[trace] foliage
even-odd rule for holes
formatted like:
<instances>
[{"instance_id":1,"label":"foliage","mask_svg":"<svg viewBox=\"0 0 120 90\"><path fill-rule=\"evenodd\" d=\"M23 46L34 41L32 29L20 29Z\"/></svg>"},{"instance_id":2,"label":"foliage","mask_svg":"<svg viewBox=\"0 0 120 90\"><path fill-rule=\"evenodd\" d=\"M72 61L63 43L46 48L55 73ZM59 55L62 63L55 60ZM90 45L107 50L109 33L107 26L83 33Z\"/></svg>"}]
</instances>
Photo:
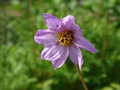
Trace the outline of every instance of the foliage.
<instances>
[{"instance_id":1,"label":"foliage","mask_svg":"<svg viewBox=\"0 0 120 90\"><path fill-rule=\"evenodd\" d=\"M42 16L44 12L50 13L57 16L57 17L61 18L69 14L74 15L77 20L77 24L82 27L84 36L92 42L99 51L99 54L93 54L86 51L82 50L84 58L84 63L82 68L82 72L84 76L85 81L87 84L90 90L120 90L120 73L119 69L120 59L120 41L119 43L120 37L120 1L118 0L61 0L2 0L0 3L0 90L83 90L83 88L80 80L77 71L72 63L68 59L66 64L61 67L60 69L54 70L50 62L41 60L40 56L43 46L39 45L34 42L33 38L38 29L46 29L45 23Z\"/></svg>"}]
</instances>

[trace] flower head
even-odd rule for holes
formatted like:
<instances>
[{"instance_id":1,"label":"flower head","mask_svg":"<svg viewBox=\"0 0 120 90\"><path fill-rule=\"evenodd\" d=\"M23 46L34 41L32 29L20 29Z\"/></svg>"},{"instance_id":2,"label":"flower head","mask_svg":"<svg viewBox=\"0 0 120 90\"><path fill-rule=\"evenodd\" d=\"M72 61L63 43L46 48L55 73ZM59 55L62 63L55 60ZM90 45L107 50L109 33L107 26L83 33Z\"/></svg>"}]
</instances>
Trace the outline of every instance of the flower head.
<instances>
[{"instance_id":1,"label":"flower head","mask_svg":"<svg viewBox=\"0 0 120 90\"><path fill-rule=\"evenodd\" d=\"M70 15L67 16L60 20L56 17L50 14L46 13L44 15L44 19L48 28L49 29L43 30L38 30L38 31L35 36L34 39L36 43L45 45L45 47L41 54L42 59L51 61L54 67L54 69L61 67L66 61L68 56L74 64L78 64L80 69L82 67L83 61L82 54L80 50L82 48L89 51L93 53L97 53L98 52L94 47L88 40L83 37L81 28L76 24L75 25L75 20L74 16Z\"/></svg>"}]
</instances>

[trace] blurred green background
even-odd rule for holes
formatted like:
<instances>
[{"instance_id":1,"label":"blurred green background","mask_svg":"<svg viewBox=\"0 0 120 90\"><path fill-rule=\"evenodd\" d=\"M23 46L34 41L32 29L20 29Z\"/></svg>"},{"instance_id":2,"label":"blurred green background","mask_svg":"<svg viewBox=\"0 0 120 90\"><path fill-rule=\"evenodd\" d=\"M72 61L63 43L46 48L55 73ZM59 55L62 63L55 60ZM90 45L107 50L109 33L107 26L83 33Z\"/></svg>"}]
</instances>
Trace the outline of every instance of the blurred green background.
<instances>
[{"instance_id":1,"label":"blurred green background","mask_svg":"<svg viewBox=\"0 0 120 90\"><path fill-rule=\"evenodd\" d=\"M89 90L120 90L120 0L0 0L0 90L84 90L80 80L79 75L73 63L69 60L60 68L56 70L53 69L51 62L41 60L40 56L41 50L42 52L44 46L36 44L33 38L38 29L45 29L47 28L44 21L43 17L43 13L49 13L61 18L70 14L75 16L78 25L83 29L83 33L86 38L91 41L94 45L100 52L96 54L93 54L87 51L82 50L84 59L84 63L82 68L82 72L86 83L87 83Z\"/></svg>"}]
</instances>

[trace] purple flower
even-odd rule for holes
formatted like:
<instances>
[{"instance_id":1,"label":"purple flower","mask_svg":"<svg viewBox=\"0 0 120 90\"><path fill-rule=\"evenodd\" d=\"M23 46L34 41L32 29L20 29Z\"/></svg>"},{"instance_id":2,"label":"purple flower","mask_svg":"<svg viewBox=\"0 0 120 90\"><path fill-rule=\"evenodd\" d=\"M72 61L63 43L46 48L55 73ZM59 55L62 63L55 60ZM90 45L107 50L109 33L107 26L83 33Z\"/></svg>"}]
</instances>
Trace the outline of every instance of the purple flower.
<instances>
[{"instance_id":1,"label":"purple flower","mask_svg":"<svg viewBox=\"0 0 120 90\"><path fill-rule=\"evenodd\" d=\"M54 69L59 68L66 62L68 56L71 60L74 64L78 64L80 69L81 69L83 62L82 54L80 50L82 48L89 51L93 53L97 53L98 52L94 47L88 40L83 37L81 28L76 24L75 25L75 20L74 16L70 15L67 16L60 20L56 17L50 14L46 13L44 15L44 19L48 28L49 29L43 30L38 30L38 31L35 36L34 39L36 43L45 45L45 47L41 54L42 59L51 61L53 66L54 66Z\"/></svg>"}]
</instances>

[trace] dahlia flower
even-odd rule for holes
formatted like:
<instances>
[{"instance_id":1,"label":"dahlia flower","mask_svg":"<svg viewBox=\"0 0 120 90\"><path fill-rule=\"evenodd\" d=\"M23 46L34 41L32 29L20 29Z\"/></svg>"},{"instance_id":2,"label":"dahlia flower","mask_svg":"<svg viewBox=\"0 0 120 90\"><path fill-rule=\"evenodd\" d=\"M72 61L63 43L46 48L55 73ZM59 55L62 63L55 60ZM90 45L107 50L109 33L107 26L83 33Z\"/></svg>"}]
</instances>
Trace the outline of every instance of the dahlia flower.
<instances>
[{"instance_id":1,"label":"dahlia flower","mask_svg":"<svg viewBox=\"0 0 120 90\"><path fill-rule=\"evenodd\" d=\"M81 28L75 23L76 21L74 17L75 16L69 15L65 17L60 20L56 17L50 14L46 13L45 12L43 16L45 21L45 22L48 28L49 29L43 30L38 30L38 31L34 37L35 42L39 44L45 45L45 46L41 54L41 58L44 60L48 60L51 61L54 68L55 69L60 68L66 61L68 57L69 57L71 61L75 64L78 64L79 68L81 69L83 63L83 59L82 54L80 49L84 49L89 51L93 53L97 53L99 51L95 49L95 48L88 40L83 37Z\"/></svg>"}]
</instances>

